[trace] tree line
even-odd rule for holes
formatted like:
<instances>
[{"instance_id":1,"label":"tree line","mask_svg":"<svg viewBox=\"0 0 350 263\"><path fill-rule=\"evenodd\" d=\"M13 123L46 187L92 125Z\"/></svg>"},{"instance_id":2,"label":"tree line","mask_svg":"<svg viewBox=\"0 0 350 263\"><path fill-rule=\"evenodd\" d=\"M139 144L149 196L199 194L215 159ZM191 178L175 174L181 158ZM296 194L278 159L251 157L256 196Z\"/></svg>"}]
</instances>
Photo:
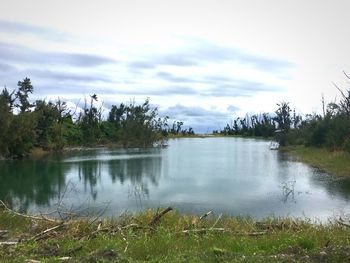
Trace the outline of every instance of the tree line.
<instances>
[{"instance_id":1,"label":"tree line","mask_svg":"<svg viewBox=\"0 0 350 263\"><path fill-rule=\"evenodd\" d=\"M104 144L111 143L126 147L148 147L156 144L163 145L166 141L169 134L194 134L193 128L183 129L183 122L175 121L172 125L168 124L169 117L160 117L156 107L151 106L148 98L138 106L134 101L127 104L112 105L107 118L103 118L102 106L98 106L98 96L94 94L85 99L84 107L78 113L69 109L66 102L59 99L55 101L37 100L31 104L29 97L35 91L29 77L17 82L17 89L10 92L5 86L0 95L0 157L7 158L23 157L36 147L46 150L60 150L67 146Z\"/></svg>"},{"instance_id":2,"label":"tree line","mask_svg":"<svg viewBox=\"0 0 350 263\"><path fill-rule=\"evenodd\" d=\"M326 105L322 97L323 114L308 114L304 116L295 112L290 106L288 102L282 102L277 104L277 108L274 114L267 113L251 115L247 115L243 118L235 118L232 123L227 125L220 131L216 130L212 133L227 135L256 136L258 137L273 138L282 146L291 145L301 145L319 147L324 147L334 151L342 150L350 153L350 89L345 92L338 88L341 95L341 99L338 103L332 102Z\"/></svg>"}]
</instances>

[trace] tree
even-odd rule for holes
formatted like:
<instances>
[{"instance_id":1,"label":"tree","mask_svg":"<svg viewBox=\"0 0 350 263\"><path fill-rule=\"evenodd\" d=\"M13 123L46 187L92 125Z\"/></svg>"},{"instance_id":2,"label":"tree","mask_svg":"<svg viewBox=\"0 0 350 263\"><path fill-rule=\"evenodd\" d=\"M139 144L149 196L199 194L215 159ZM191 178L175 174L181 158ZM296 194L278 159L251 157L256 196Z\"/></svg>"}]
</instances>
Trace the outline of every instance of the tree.
<instances>
[{"instance_id":1,"label":"tree","mask_svg":"<svg viewBox=\"0 0 350 263\"><path fill-rule=\"evenodd\" d=\"M20 112L23 113L29 111L29 110L33 105L29 102L28 97L29 97L29 93L33 93L33 87L29 78L26 78L22 81L18 81L17 87L18 85L18 90L16 94L17 99L18 97L19 102L16 106L20 108Z\"/></svg>"},{"instance_id":2,"label":"tree","mask_svg":"<svg viewBox=\"0 0 350 263\"><path fill-rule=\"evenodd\" d=\"M287 135L290 129L291 125L292 122L290 112L291 114L291 110L289 106L289 103L285 102L282 102L277 104L278 108L275 112L276 115L274 119L277 123L279 131L276 134L276 139L279 143L281 146L285 146L287 142Z\"/></svg>"},{"instance_id":3,"label":"tree","mask_svg":"<svg viewBox=\"0 0 350 263\"><path fill-rule=\"evenodd\" d=\"M80 115L78 120L83 136L84 143L93 143L99 140L101 135L101 131L100 126L102 107L98 108L94 105L98 100L98 98L96 94L92 94L94 95L90 95L90 103L88 107L86 99L83 111Z\"/></svg>"},{"instance_id":4,"label":"tree","mask_svg":"<svg viewBox=\"0 0 350 263\"><path fill-rule=\"evenodd\" d=\"M278 129L282 130L283 131L288 132L291 126L292 121L291 118L290 114L291 110L288 102L282 102L277 104L278 108L275 112L276 115L275 120L276 121L278 125Z\"/></svg>"}]
</instances>

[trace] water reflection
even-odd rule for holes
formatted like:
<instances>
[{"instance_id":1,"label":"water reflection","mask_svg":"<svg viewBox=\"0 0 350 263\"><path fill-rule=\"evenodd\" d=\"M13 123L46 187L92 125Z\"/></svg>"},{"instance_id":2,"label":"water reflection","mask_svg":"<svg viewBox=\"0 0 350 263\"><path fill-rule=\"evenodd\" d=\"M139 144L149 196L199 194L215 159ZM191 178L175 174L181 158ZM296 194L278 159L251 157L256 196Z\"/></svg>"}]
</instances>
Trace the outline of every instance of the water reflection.
<instances>
[{"instance_id":1,"label":"water reflection","mask_svg":"<svg viewBox=\"0 0 350 263\"><path fill-rule=\"evenodd\" d=\"M3 200L12 206L17 206L22 211L27 211L28 207L33 204L40 205L50 205L53 198L59 198L64 189L66 184L65 177L66 172L69 170L69 167L62 165L59 161L55 162L43 160L23 160L21 161L16 161L0 162L0 169L1 173L0 178L0 199Z\"/></svg>"},{"instance_id":2,"label":"water reflection","mask_svg":"<svg viewBox=\"0 0 350 263\"><path fill-rule=\"evenodd\" d=\"M0 198L23 211L35 212L49 208L63 199L67 206L77 206L85 202L88 209L92 209L90 205L110 202L110 210L105 214L113 215L118 211L134 211L147 207L172 205L181 211L193 213L200 213L210 210L236 215L240 214L261 217L271 215L300 215L304 212L309 212L313 215L332 215L333 208L346 209L350 200L350 180L337 180L313 168L297 162L284 153L268 150L268 142L259 140L234 138L212 138L210 139L191 139L171 140L168 149L107 149L73 152L61 156L57 155L38 160L7 161L0 162Z\"/></svg>"},{"instance_id":3,"label":"water reflection","mask_svg":"<svg viewBox=\"0 0 350 263\"><path fill-rule=\"evenodd\" d=\"M345 178L335 178L329 177L326 173L319 171L316 172L312 174L311 180L313 184L318 186L324 188L331 197L335 197L343 199L347 201L350 201L350 180L349 180Z\"/></svg>"}]
</instances>

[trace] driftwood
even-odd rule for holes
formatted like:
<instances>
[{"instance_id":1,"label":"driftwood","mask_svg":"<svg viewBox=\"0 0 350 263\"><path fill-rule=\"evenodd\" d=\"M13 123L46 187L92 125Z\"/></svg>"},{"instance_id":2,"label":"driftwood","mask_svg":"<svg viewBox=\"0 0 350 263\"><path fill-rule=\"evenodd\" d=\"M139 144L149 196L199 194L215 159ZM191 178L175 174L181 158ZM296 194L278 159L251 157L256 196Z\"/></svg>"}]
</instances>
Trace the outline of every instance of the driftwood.
<instances>
[{"instance_id":1,"label":"driftwood","mask_svg":"<svg viewBox=\"0 0 350 263\"><path fill-rule=\"evenodd\" d=\"M156 214L149 223L148 225L151 227L154 227L155 225L161 218L163 216L170 211L174 210L170 207L169 207L167 208L161 212Z\"/></svg>"}]
</instances>

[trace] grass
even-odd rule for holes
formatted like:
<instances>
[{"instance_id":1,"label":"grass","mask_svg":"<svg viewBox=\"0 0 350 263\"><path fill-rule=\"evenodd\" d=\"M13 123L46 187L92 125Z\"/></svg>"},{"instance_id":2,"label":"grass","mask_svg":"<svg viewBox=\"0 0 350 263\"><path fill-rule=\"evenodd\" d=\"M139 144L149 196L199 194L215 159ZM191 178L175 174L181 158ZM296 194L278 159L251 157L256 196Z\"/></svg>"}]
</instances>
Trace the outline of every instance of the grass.
<instances>
[{"instance_id":1,"label":"grass","mask_svg":"<svg viewBox=\"0 0 350 263\"><path fill-rule=\"evenodd\" d=\"M338 151L332 152L328 150L323 148L319 148L299 146L289 146L282 149L282 150L287 152L291 154L301 161L307 163L324 171L330 174L337 176L346 177L350 177L350 154L342 151Z\"/></svg>"},{"instance_id":2,"label":"grass","mask_svg":"<svg viewBox=\"0 0 350 263\"><path fill-rule=\"evenodd\" d=\"M92 223L90 219L71 221L52 231L39 235L45 230L57 225L58 223L25 218L7 211L0 211L0 230L8 230L7 235L0 238L0 242L13 240L20 241L17 245L0 245L0 262L24 262L29 259L44 262L118 262L323 262L347 262L350 252L350 228L346 226L335 223L327 225L316 225L303 221L297 221L290 219L276 219L272 218L257 222L248 218L223 217L218 219L216 215L211 215L201 220L196 216L182 215L172 211L166 214L151 228L149 223L155 214L155 210L147 210L136 215L124 215L116 219L109 219Z\"/></svg>"}]
</instances>

